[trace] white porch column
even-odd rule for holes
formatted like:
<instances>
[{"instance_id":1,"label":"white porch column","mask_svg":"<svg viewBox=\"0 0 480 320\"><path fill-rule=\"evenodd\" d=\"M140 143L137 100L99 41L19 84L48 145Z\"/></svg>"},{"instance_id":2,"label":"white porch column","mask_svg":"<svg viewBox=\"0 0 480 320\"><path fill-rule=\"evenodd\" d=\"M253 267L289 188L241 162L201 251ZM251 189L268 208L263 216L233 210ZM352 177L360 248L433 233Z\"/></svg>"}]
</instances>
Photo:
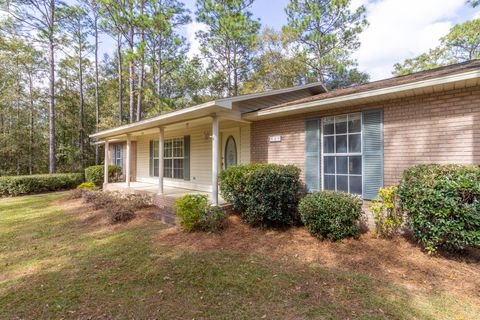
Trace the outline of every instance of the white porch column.
<instances>
[{"instance_id":1,"label":"white porch column","mask_svg":"<svg viewBox=\"0 0 480 320\"><path fill-rule=\"evenodd\" d=\"M219 159L219 120L215 114L212 118L212 205L218 205L218 181Z\"/></svg>"},{"instance_id":2,"label":"white porch column","mask_svg":"<svg viewBox=\"0 0 480 320\"><path fill-rule=\"evenodd\" d=\"M164 128L160 126L159 131L159 167L158 188L158 194L163 194L164 192L163 178L164 174Z\"/></svg>"},{"instance_id":3,"label":"white porch column","mask_svg":"<svg viewBox=\"0 0 480 320\"><path fill-rule=\"evenodd\" d=\"M107 183L108 185L108 175L109 157L109 142L106 138L105 143L105 145L104 150L105 148L104 165L104 187Z\"/></svg>"},{"instance_id":4,"label":"white porch column","mask_svg":"<svg viewBox=\"0 0 480 320\"><path fill-rule=\"evenodd\" d=\"M126 151L126 175L125 173L126 179L126 187L128 188L130 187L130 183L131 177L130 179L131 173L131 135L129 134L127 134Z\"/></svg>"}]
</instances>

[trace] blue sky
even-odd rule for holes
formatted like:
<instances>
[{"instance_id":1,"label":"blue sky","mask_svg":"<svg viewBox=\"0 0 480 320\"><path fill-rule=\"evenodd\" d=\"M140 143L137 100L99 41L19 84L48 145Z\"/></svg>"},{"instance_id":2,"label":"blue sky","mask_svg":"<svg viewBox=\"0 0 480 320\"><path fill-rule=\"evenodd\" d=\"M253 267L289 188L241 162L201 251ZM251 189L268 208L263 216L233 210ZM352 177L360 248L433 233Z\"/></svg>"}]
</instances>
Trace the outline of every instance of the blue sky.
<instances>
[{"instance_id":1,"label":"blue sky","mask_svg":"<svg viewBox=\"0 0 480 320\"><path fill-rule=\"evenodd\" d=\"M480 8L474 9L467 5L465 0L352 0L352 9L364 4L367 9L367 18L370 23L369 27L359 36L362 44L358 51L354 53L354 57L358 62L360 70L369 73L372 81L390 77L395 63L418 55L438 45L440 38L448 33L449 29L456 24L475 18L480 18ZM290 0L255 0L252 11L255 17L260 18L262 25L280 29L282 25L286 24L286 16L284 10ZM205 27L193 20L192 23L185 27L184 34L191 44L190 55L198 53L198 44L195 39L195 32ZM110 52L114 47L110 39L103 39L104 46L102 52ZM195 9L195 0L184 0L186 6L190 9L193 17Z\"/></svg>"}]
</instances>

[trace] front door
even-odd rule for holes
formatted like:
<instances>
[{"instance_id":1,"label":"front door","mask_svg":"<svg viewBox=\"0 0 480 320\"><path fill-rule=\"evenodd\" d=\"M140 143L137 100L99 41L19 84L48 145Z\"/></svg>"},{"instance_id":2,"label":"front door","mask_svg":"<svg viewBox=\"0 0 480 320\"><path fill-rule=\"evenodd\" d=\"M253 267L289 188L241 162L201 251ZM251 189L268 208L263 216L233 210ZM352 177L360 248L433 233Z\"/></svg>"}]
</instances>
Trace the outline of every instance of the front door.
<instances>
[{"instance_id":1,"label":"front door","mask_svg":"<svg viewBox=\"0 0 480 320\"><path fill-rule=\"evenodd\" d=\"M237 128L235 129L231 129L222 131L222 168L226 169L232 166L239 164L240 160L240 148L239 133L239 129Z\"/></svg>"}]
</instances>

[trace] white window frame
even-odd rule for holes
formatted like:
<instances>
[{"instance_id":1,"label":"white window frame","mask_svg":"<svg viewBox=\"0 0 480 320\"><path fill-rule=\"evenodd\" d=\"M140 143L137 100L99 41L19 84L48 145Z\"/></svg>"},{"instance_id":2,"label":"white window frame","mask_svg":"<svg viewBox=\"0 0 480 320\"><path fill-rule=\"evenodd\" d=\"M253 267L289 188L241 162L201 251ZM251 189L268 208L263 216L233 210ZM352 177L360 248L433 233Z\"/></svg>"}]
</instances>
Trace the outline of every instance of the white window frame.
<instances>
[{"instance_id":1,"label":"white window frame","mask_svg":"<svg viewBox=\"0 0 480 320\"><path fill-rule=\"evenodd\" d=\"M362 181L361 182L362 193L363 193L364 170L363 165L363 119L362 112L351 112L351 113L322 117L321 120L321 164L320 162L321 170L321 190L325 190L325 176L335 176L335 191L337 191L337 176L347 176L348 193L350 193L350 176L354 176L361 177ZM361 174L338 174L336 166L336 157L340 156L348 157L353 156L360 156L362 163L361 170ZM349 142L348 135L350 134L348 124L350 116L358 113L360 120L360 140L361 148L360 152L349 152ZM344 117L345 115L347 118L347 128L346 133L336 134L336 121L337 117ZM336 136L346 136L347 146L346 144L347 152L345 153L336 153ZM335 157L335 173L325 173L324 164L325 166L325 157L329 156ZM334 118L334 134L325 134L324 129L324 125L327 118ZM333 147L334 153L325 153L324 148L325 137L334 137L334 143ZM352 134L358 134L358 132L352 132ZM358 194L360 196L363 194Z\"/></svg>"},{"instance_id":2,"label":"white window frame","mask_svg":"<svg viewBox=\"0 0 480 320\"><path fill-rule=\"evenodd\" d=\"M163 157L164 165L164 172L163 174L165 178L177 180L184 180L185 160L185 143L183 135L182 137L177 137L166 139L164 141L164 159ZM159 140L153 140L152 146L154 149L152 153L152 159L151 157L152 165L152 173L155 178L159 175L155 175L154 166L155 160L160 161L159 156L159 151L155 157L155 146L159 146ZM183 173L181 178L174 178L174 175L176 167L174 166L175 160L183 160L183 166L176 169L181 169ZM179 150L181 150L181 156L174 156L173 147L174 142L181 142ZM171 160L172 164L171 168L167 168L165 164L165 160ZM167 149L170 144L171 147L171 155L167 156ZM167 175L168 170L170 170L170 174Z\"/></svg>"}]
</instances>

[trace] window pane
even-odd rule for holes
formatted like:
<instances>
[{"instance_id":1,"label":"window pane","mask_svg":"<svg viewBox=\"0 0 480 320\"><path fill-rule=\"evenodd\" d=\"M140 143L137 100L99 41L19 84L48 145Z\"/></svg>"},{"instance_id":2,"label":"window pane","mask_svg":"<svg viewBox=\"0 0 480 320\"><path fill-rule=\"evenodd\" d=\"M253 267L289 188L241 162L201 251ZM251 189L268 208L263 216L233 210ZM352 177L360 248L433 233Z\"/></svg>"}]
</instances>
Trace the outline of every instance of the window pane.
<instances>
[{"instance_id":1,"label":"window pane","mask_svg":"<svg viewBox=\"0 0 480 320\"><path fill-rule=\"evenodd\" d=\"M157 177L159 176L159 161L158 159L154 159L153 162L153 175Z\"/></svg>"},{"instance_id":2,"label":"window pane","mask_svg":"<svg viewBox=\"0 0 480 320\"><path fill-rule=\"evenodd\" d=\"M324 157L324 173L330 173L334 174L335 172L335 157L333 156L326 156L328 157Z\"/></svg>"},{"instance_id":3,"label":"window pane","mask_svg":"<svg viewBox=\"0 0 480 320\"><path fill-rule=\"evenodd\" d=\"M347 137L346 135L342 135L340 136L336 136L336 153L347 153Z\"/></svg>"},{"instance_id":4,"label":"window pane","mask_svg":"<svg viewBox=\"0 0 480 320\"><path fill-rule=\"evenodd\" d=\"M354 153L360 153L361 151L361 135L359 134L355 134L353 135L349 135L349 152Z\"/></svg>"},{"instance_id":5,"label":"window pane","mask_svg":"<svg viewBox=\"0 0 480 320\"><path fill-rule=\"evenodd\" d=\"M358 176L350 176L350 193L362 195L362 177Z\"/></svg>"},{"instance_id":6,"label":"window pane","mask_svg":"<svg viewBox=\"0 0 480 320\"><path fill-rule=\"evenodd\" d=\"M324 178L324 189L327 190L335 190L335 175L325 175Z\"/></svg>"},{"instance_id":7,"label":"window pane","mask_svg":"<svg viewBox=\"0 0 480 320\"><path fill-rule=\"evenodd\" d=\"M164 159L164 177L168 178L172 178L172 159Z\"/></svg>"},{"instance_id":8,"label":"window pane","mask_svg":"<svg viewBox=\"0 0 480 320\"><path fill-rule=\"evenodd\" d=\"M328 137L324 137L324 153L335 153L334 145L334 141L335 137L334 136L330 136Z\"/></svg>"},{"instance_id":9,"label":"window pane","mask_svg":"<svg viewBox=\"0 0 480 320\"><path fill-rule=\"evenodd\" d=\"M361 132L361 114L359 113L354 113L356 114L351 114L347 117L349 118L348 125L348 129L349 133L357 133Z\"/></svg>"},{"instance_id":10,"label":"window pane","mask_svg":"<svg viewBox=\"0 0 480 320\"><path fill-rule=\"evenodd\" d=\"M362 157L360 156L350 156L349 159L349 173L352 174L361 174L362 172Z\"/></svg>"},{"instance_id":11,"label":"window pane","mask_svg":"<svg viewBox=\"0 0 480 320\"><path fill-rule=\"evenodd\" d=\"M339 174L348 174L348 157L344 156L339 156L337 157L336 158L336 173Z\"/></svg>"},{"instance_id":12,"label":"window pane","mask_svg":"<svg viewBox=\"0 0 480 320\"><path fill-rule=\"evenodd\" d=\"M341 191L349 193L348 192L348 176L341 176L337 175L337 191Z\"/></svg>"},{"instance_id":13,"label":"window pane","mask_svg":"<svg viewBox=\"0 0 480 320\"><path fill-rule=\"evenodd\" d=\"M326 135L334 134L334 118L332 117L326 117L324 120L323 134Z\"/></svg>"},{"instance_id":14,"label":"window pane","mask_svg":"<svg viewBox=\"0 0 480 320\"><path fill-rule=\"evenodd\" d=\"M179 179L183 179L183 159L175 159L174 162L174 178Z\"/></svg>"},{"instance_id":15,"label":"window pane","mask_svg":"<svg viewBox=\"0 0 480 320\"><path fill-rule=\"evenodd\" d=\"M340 134L347 133L347 117L346 115L344 116L339 116L335 117L335 132L336 134Z\"/></svg>"}]
</instances>

